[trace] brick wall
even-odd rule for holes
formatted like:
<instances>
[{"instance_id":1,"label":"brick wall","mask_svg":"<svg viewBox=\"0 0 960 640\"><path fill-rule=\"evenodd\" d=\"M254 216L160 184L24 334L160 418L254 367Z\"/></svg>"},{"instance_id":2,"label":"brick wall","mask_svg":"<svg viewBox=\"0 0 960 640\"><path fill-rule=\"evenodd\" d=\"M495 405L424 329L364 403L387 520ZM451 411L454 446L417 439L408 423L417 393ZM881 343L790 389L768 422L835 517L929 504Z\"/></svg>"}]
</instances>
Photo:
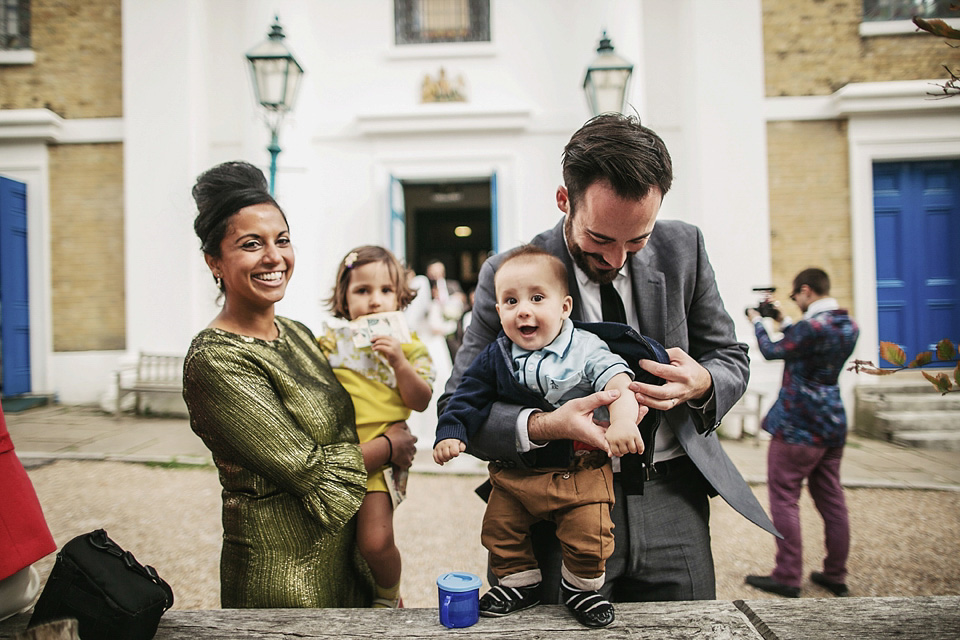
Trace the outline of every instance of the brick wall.
<instances>
[{"instance_id":1,"label":"brick wall","mask_svg":"<svg viewBox=\"0 0 960 640\"><path fill-rule=\"evenodd\" d=\"M948 64L953 68L960 66L960 49L949 47L943 39L926 33L863 37L858 33L863 0L763 0L763 28L766 93L768 97L785 96L828 95L849 83L947 78L943 65Z\"/></svg>"},{"instance_id":2,"label":"brick wall","mask_svg":"<svg viewBox=\"0 0 960 640\"><path fill-rule=\"evenodd\" d=\"M53 289L52 298L54 351L121 350L125 348L125 304L123 182L123 149L121 144L53 145L49 149L50 193L50 260Z\"/></svg>"},{"instance_id":3,"label":"brick wall","mask_svg":"<svg viewBox=\"0 0 960 640\"><path fill-rule=\"evenodd\" d=\"M767 125L769 176L772 271L779 298L790 316L799 317L799 310L788 298L793 277L804 268L816 266L824 269L831 278L832 294L842 306L853 311L852 245L849 209L849 179L846 120L829 121L773 122Z\"/></svg>"},{"instance_id":4,"label":"brick wall","mask_svg":"<svg viewBox=\"0 0 960 640\"><path fill-rule=\"evenodd\" d=\"M36 61L33 65L0 65L0 109L48 108L64 118L118 117L122 115L122 55L121 0L31 0L31 35Z\"/></svg>"}]
</instances>

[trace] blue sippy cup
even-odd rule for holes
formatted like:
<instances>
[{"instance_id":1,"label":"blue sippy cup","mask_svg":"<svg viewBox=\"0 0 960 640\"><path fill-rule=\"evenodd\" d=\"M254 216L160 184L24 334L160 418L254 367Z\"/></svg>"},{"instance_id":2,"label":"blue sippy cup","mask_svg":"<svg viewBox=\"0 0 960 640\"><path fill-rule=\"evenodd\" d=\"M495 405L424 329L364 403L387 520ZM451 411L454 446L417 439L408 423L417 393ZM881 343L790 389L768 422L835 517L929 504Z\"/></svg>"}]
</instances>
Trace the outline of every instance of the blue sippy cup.
<instances>
[{"instance_id":1,"label":"blue sippy cup","mask_svg":"<svg viewBox=\"0 0 960 640\"><path fill-rule=\"evenodd\" d=\"M440 576L437 581L439 600L439 617L441 624L449 628L457 628L468 627L476 623L479 618L478 602L479 598L479 590L482 585L481 579L476 575L465 572L449 572Z\"/></svg>"}]
</instances>

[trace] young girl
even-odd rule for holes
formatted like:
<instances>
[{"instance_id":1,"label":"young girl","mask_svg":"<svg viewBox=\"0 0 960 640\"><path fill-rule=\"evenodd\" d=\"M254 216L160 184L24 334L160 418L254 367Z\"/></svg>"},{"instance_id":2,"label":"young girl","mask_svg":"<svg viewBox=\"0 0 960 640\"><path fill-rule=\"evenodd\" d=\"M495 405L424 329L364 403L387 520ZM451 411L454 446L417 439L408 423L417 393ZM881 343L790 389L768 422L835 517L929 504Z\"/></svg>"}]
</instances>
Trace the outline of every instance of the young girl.
<instances>
[{"instance_id":1,"label":"young girl","mask_svg":"<svg viewBox=\"0 0 960 640\"><path fill-rule=\"evenodd\" d=\"M390 424L408 419L412 410L423 411L429 405L435 373L427 348L413 334L411 342L401 344L397 338L387 335L375 335L370 338L371 346L358 349L354 344L351 330L345 323L335 326L331 322L318 340L338 379L350 394L355 408L357 433L361 444L379 437L386 438L392 460L392 444L386 432ZM379 246L361 246L348 253L339 266L332 296L327 302L335 318L354 320L370 314L403 310L417 294L407 286L404 268L391 252ZM369 565L377 586L374 608L397 608L400 604L401 557L394 541L392 517L393 506L384 475L387 465L371 469L369 462L367 492L358 513L357 538L359 550Z\"/></svg>"}]
</instances>

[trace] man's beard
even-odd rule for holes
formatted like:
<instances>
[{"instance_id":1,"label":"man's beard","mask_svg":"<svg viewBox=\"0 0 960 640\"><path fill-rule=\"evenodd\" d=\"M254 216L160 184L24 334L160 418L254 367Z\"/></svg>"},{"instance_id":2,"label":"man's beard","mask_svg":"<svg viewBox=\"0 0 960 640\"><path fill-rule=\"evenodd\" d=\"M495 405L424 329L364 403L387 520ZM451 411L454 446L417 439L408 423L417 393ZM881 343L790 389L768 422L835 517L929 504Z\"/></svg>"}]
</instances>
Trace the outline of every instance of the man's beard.
<instances>
[{"instance_id":1,"label":"man's beard","mask_svg":"<svg viewBox=\"0 0 960 640\"><path fill-rule=\"evenodd\" d=\"M614 281L619 273L618 269L601 270L592 264L588 257L591 256L602 260L602 256L585 252L576 242L574 238L574 232L572 222L572 214L565 215L564 228L568 249L575 263L587 276L589 280L601 285L610 283Z\"/></svg>"}]
</instances>

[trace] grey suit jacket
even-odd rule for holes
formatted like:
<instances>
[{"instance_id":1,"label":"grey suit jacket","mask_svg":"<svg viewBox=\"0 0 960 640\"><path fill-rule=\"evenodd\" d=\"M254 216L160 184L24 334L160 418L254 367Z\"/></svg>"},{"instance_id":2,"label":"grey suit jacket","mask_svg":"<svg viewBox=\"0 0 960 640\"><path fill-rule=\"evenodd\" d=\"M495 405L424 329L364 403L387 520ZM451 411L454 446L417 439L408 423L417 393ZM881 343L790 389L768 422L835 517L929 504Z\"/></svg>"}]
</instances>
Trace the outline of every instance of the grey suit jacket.
<instances>
[{"instance_id":1,"label":"grey suit jacket","mask_svg":"<svg viewBox=\"0 0 960 640\"><path fill-rule=\"evenodd\" d=\"M779 535L751 490L722 448L714 431L720 420L745 392L749 373L747 346L736 341L733 322L722 303L700 230L684 221L658 221L646 247L628 261L641 334L654 338L666 348L680 347L709 371L713 381L713 393L705 406L693 409L688 402L665 413L666 421L689 456L715 491L734 509L768 532ZM494 274L505 257L505 252L487 260L480 271L472 320L456 358L453 372L438 403L441 412L464 372L476 356L501 330L495 307ZM516 450L516 420L523 407L496 402L486 424L468 445L467 452L481 459L498 461L506 466L529 467L529 460ZM566 248L562 220L554 228L535 237L530 243L542 247L563 260L568 269L570 293L574 300L572 319L580 320L581 299L572 261Z\"/></svg>"}]
</instances>

